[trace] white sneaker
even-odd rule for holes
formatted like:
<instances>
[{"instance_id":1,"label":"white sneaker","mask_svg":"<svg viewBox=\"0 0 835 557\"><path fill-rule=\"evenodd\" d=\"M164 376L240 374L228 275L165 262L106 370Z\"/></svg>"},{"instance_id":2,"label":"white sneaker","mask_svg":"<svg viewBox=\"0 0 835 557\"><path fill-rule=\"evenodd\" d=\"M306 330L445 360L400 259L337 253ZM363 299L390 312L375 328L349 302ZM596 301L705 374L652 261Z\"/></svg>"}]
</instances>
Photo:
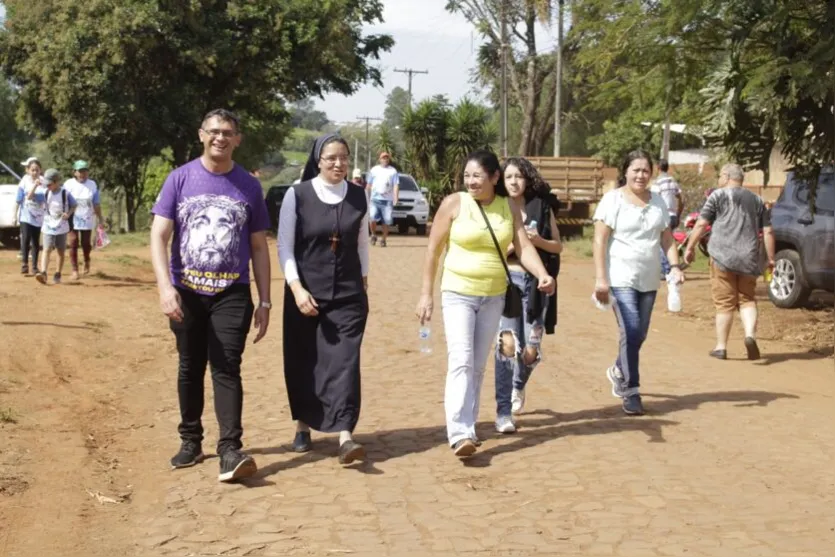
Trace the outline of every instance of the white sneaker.
<instances>
[{"instance_id":1,"label":"white sneaker","mask_svg":"<svg viewBox=\"0 0 835 557\"><path fill-rule=\"evenodd\" d=\"M514 424L511 416L498 416L495 425L497 432L505 434L514 433L516 430L515 424Z\"/></svg>"},{"instance_id":2,"label":"white sneaker","mask_svg":"<svg viewBox=\"0 0 835 557\"><path fill-rule=\"evenodd\" d=\"M514 388L512 391L511 403L512 405L512 413L516 414L520 413L523 409L525 404L525 389L519 390Z\"/></svg>"},{"instance_id":3,"label":"white sneaker","mask_svg":"<svg viewBox=\"0 0 835 557\"><path fill-rule=\"evenodd\" d=\"M621 370L617 366L612 366L606 370L606 375L612 386L612 395L616 398L623 398L625 395L625 384L624 386L625 379Z\"/></svg>"}]
</instances>

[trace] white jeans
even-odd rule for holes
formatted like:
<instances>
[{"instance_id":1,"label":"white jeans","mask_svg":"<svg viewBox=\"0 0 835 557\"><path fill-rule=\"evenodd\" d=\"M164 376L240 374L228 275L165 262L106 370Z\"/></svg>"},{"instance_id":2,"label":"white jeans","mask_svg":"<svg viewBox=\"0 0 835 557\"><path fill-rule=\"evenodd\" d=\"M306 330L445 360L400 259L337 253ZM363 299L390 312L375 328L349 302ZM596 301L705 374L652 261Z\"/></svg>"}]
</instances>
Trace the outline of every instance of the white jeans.
<instances>
[{"instance_id":1,"label":"white jeans","mask_svg":"<svg viewBox=\"0 0 835 557\"><path fill-rule=\"evenodd\" d=\"M442 295L442 309L448 353L448 369L445 392L445 408L448 440L451 446L463 439L476 439L475 428L478 417L480 396L484 372L504 306L504 294L488 297L471 296L444 291Z\"/></svg>"}]
</instances>

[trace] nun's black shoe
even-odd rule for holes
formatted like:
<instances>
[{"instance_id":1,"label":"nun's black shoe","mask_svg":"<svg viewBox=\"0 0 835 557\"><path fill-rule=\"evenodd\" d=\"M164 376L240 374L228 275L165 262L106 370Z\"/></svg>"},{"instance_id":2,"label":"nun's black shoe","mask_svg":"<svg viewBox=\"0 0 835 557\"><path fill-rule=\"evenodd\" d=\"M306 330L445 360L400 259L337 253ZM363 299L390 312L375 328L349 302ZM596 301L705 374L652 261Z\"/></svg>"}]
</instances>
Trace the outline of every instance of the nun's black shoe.
<instances>
[{"instance_id":1,"label":"nun's black shoe","mask_svg":"<svg viewBox=\"0 0 835 557\"><path fill-rule=\"evenodd\" d=\"M307 452L311 450L312 446L311 436L309 431L302 432L297 432L295 438L293 442L293 449L295 452L302 453Z\"/></svg>"}]
</instances>

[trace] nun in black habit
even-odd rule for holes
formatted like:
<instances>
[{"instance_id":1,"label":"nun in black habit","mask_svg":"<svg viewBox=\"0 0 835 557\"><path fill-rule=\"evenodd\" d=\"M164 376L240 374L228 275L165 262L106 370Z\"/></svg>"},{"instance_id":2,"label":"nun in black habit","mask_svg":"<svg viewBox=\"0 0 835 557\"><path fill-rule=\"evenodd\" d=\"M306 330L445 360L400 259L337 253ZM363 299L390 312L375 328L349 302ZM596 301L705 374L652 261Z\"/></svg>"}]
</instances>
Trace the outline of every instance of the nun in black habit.
<instances>
[{"instance_id":1,"label":"nun in black habit","mask_svg":"<svg viewBox=\"0 0 835 557\"><path fill-rule=\"evenodd\" d=\"M368 314L367 288L369 235L367 198L364 189L346 180L349 164L349 149L345 140L335 135L326 135L316 140L299 184L291 186L282 201L278 230L279 260L285 279L283 323L283 348L285 380L293 419L297 421L297 431L293 444L295 452L306 452L312 448L310 429L325 432L340 432L339 462L345 465L365 457L364 448L353 440L352 433L358 421L361 406L360 351Z\"/></svg>"}]
</instances>

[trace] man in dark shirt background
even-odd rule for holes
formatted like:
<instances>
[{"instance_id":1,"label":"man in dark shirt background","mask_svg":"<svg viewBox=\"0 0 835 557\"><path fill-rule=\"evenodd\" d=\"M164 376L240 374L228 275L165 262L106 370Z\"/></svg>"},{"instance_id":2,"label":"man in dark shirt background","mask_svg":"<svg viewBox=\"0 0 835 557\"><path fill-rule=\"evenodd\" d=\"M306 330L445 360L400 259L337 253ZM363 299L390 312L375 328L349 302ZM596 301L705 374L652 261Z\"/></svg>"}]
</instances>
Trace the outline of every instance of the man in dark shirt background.
<instances>
[{"instance_id":1,"label":"man in dark shirt background","mask_svg":"<svg viewBox=\"0 0 835 557\"><path fill-rule=\"evenodd\" d=\"M767 266L773 268L775 249L775 241L771 226L769 213L761 198L743 187L744 172L738 164L727 164L721 169L717 187L707 200L685 250L685 261L691 263L695 257L695 249L708 224L712 227L709 243L711 287L713 301L717 311L716 320L717 345L710 355L723 361L727 356L727 343L735 312L739 310L745 333L744 342L749 360L759 359L760 354L756 339L756 331L758 315L755 295L756 279L762 272L759 232L763 230L763 238L768 259Z\"/></svg>"}]
</instances>

